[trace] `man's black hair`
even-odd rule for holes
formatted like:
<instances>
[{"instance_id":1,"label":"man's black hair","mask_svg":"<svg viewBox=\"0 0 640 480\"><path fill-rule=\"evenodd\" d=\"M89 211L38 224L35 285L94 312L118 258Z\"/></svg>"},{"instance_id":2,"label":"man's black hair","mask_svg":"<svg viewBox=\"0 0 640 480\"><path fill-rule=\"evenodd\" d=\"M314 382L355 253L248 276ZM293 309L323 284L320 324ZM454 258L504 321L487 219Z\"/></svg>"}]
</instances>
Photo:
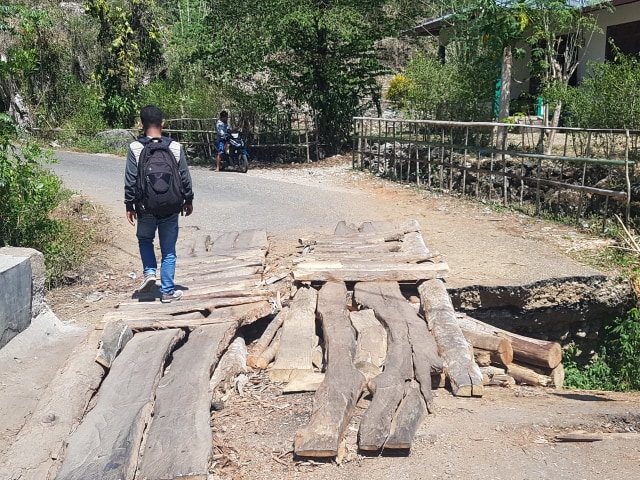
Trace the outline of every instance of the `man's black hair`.
<instances>
[{"instance_id":1,"label":"man's black hair","mask_svg":"<svg viewBox=\"0 0 640 480\"><path fill-rule=\"evenodd\" d=\"M228 112L225 110L224 110L220 112L220 117L228 117Z\"/></svg>"},{"instance_id":2,"label":"man's black hair","mask_svg":"<svg viewBox=\"0 0 640 480\"><path fill-rule=\"evenodd\" d=\"M140 111L140 117L143 127L145 130L150 127L162 127L163 119L163 114L160 108L152 105L148 105L143 107Z\"/></svg>"}]
</instances>

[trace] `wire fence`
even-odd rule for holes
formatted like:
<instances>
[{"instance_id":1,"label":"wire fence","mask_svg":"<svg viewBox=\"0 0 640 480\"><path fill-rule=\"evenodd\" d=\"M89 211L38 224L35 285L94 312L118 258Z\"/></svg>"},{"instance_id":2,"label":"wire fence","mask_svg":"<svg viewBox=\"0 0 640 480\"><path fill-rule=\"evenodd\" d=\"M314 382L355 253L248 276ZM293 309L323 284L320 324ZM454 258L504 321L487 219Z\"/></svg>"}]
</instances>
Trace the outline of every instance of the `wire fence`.
<instances>
[{"instance_id":1,"label":"wire fence","mask_svg":"<svg viewBox=\"0 0 640 480\"><path fill-rule=\"evenodd\" d=\"M380 175L453 195L471 196L484 201L518 206L521 210L537 215L545 210L557 215L574 216L577 222L587 217L600 217L604 228L611 213L619 213L629 220L636 163L639 156L640 131L580 129L531 125L506 125L502 123L417 120L403 120L363 117L355 117L354 122L353 153L353 168L368 169Z\"/></svg>"}]
</instances>

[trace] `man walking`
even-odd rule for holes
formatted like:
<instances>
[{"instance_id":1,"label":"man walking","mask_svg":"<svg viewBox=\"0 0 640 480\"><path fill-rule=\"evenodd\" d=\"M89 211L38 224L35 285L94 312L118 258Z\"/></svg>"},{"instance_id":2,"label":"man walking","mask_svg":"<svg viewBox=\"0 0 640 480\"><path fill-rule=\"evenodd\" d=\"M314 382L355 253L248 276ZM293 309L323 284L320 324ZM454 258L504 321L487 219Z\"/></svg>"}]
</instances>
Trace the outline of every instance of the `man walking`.
<instances>
[{"instance_id":1,"label":"man walking","mask_svg":"<svg viewBox=\"0 0 640 480\"><path fill-rule=\"evenodd\" d=\"M178 221L180 212L188 217L193 211L193 195L191 178L183 148L179 143L161 135L164 124L162 112L158 107L150 105L142 108L140 114L144 134L137 140L130 144L127 155L125 175L125 202L127 219L132 226L137 226L137 235L143 268L144 279L137 291L143 293L150 291L156 282L157 262L154 249L155 232L158 231L161 254L161 302L168 303L179 300L183 294L181 290L176 290L174 281L176 260L176 245L179 228Z\"/></svg>"}]
</instances>

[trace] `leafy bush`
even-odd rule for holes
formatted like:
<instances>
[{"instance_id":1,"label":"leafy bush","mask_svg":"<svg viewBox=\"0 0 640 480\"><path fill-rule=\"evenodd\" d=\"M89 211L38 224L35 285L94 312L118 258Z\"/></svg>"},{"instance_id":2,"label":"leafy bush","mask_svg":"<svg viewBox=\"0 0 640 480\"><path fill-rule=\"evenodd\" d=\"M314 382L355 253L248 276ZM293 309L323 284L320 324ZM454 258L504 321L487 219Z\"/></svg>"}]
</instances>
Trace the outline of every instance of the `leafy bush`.
<instances>
[{"instance_id":1,"label":"leafy bush","mask_svg":"<svg viewBox=\"0 0 640 480\"><path fill-rule=\"evenodd\" d=\"M640 311L635 308L629 311L625 317L617 318L610 325L606 326L603 340L598 353L585 363L580 361L579 350L577 346L573 346L565 351L563 360L565 371L565 385L569 387L588 389L597 389L623 391L640 390Z\"/></svg>"},{"instance_id":2,"label":"leafy bush","mask_svg":"<svg viewBox=\"0 0 640 480\"><path fill-rule=\"evenodd\" d=\"M411 86L411 81L405 76L401 74L397 74L391 81L386 97L389 100L396 103L401 106L404 104L409 94Z\"/></svg>"},{"instance_id":3,"label":"leafy bush","mask_svg":"<svg viewBox=\"0 0 640 480\"><path fill-rule=\"evenodd\" d=\"M472 121L490 120L492 115L492 104L495 92L496 66L487 64L485 59L477 59L473 62L457 61L454 57L448 63L442 63L437 58L416 57L406 68L405 73L411 84L407 101L407 107L415 116L440 120Z\"/></svg>"},{"instance_id":4,"label":"leafy bush","mask_svg":"<svg viewBox=\"0 0 640 480\"><path fill-rule=\"evenodd\" d=\"M640 102L630 100L640 98L640 62L637 57L618 54L615 61L590 65L591 73L578 87L568 87L558 86L546 90L544 96L553 102L563 101L565 105L564 121L566 125L585 128L609 128L632 129L640 128Z\"/></svg>"},{"instance_id":5,"label":"leafy bush","mask_svg":"<svg viewBox=\"0 0 640 480\"><path fill-rule=\"evenodd\" d=\"M54 285L61 281L64 272L76 266L84 259L90 242L90 233L77 228L65 219L56 219L52 214L56 208L70 193L62 188L60 180L45 169L42 164L52 161L50 154L31 142L24 142L20 148L16 146L18 131L12 120L6 114L0 114L0 246L17 246L34 248L44 253L49 285Z\"/></svg>"}]
</instances>

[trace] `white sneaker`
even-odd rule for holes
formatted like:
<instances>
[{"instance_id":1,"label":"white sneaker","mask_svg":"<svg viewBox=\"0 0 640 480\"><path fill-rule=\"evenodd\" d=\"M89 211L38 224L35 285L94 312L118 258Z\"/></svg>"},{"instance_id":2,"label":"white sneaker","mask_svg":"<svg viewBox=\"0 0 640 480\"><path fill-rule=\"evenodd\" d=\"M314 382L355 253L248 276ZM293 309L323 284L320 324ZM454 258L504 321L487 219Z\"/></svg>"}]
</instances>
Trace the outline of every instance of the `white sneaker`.
<instances>
[{"instance_id":1,"label":"white sneaker","mask_svg":"<svg viewBox=\"0 0 640 480\"><path fill-rule=\"evenodd\" d=\"M171 303L175 301L177 301L181 299L184 293L180 290L176 290L171 294L163 294L161 300L162 303Z\"/></svg>"},{"instance_id":2,"label":"white sneaker","mask_svg":"<svg viewBox=\"0 0 640 480\"><path fill-rule=\"evenodd\" d=\"M139 293L145 293L149 292L156 283L156 278L155 274L150 274L145 276L143 281L137 291Z\"/></svg>"}]
</instances>

